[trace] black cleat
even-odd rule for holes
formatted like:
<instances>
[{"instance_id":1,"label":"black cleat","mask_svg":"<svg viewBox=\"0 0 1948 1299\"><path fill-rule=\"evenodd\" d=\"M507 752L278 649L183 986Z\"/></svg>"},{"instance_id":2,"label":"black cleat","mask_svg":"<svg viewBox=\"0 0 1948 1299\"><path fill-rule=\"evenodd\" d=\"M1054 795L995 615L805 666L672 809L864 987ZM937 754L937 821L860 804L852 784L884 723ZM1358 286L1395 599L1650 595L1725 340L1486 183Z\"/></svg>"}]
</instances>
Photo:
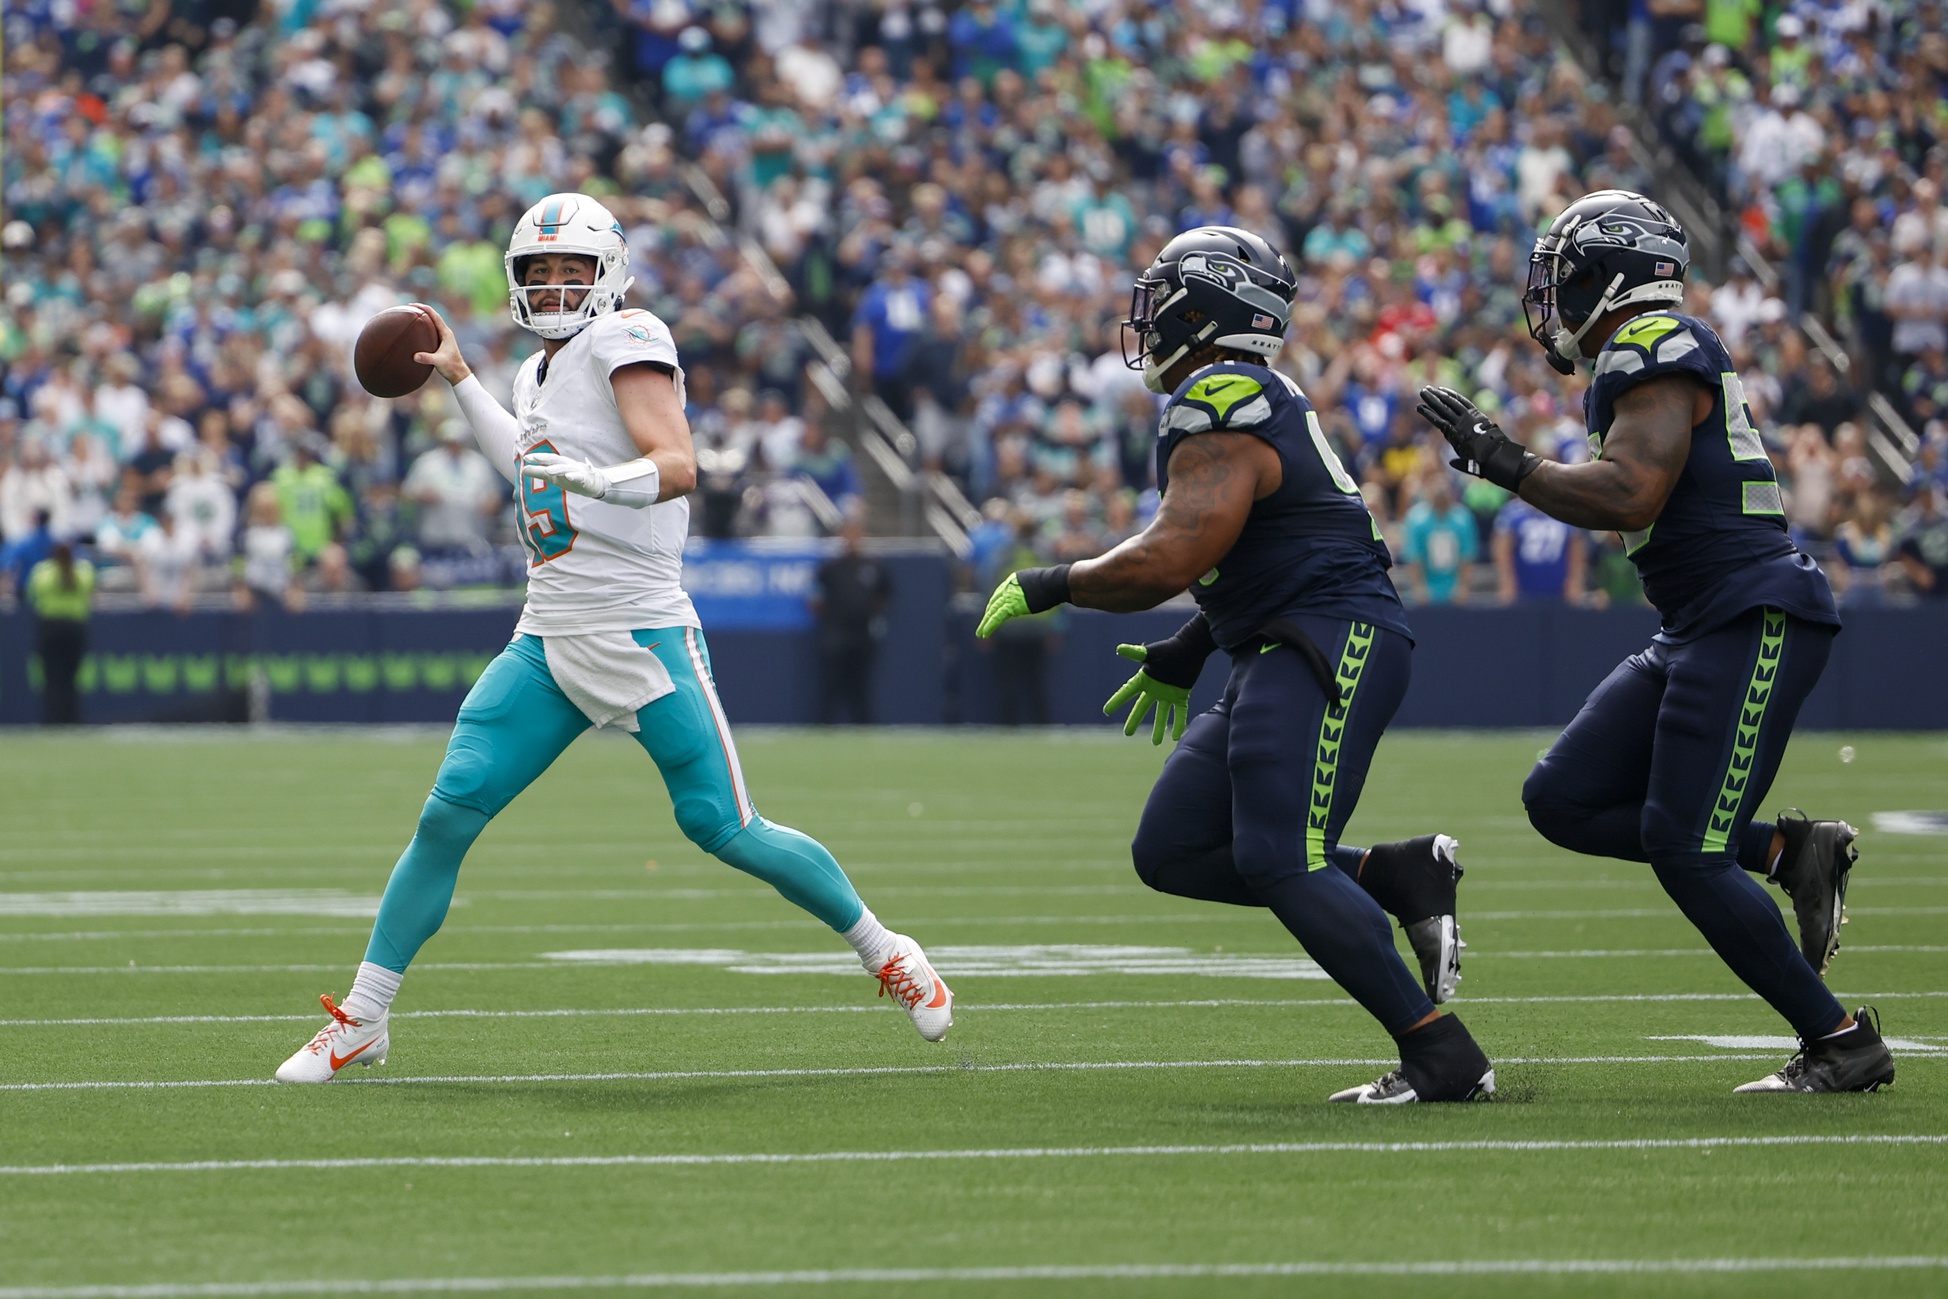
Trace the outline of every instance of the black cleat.
<instances>
[{"instance_id":1,"label":"black cleat","mask_svg":"<svg viewBox=\"0 0 1948 1299\"><path fill-rule=\"evenodd\" d=\"M1439 1005L1453 998L1460 979L1460 952L1465 946L1459 934L1457 911L1457 884L1464 872L1457 859L1458 841L1443 833L1371 847L1359 877L1360 885L1400 923L1420 964L1424 986L1430 999Z\"/></svg>"},{"instance_id":2,"label":"black cleat","mask_svg":"<svg viewBox=\"0 0 1948 1299\"><path fill-rule=\"evenodd\" d=\"M1491 1097L1495 1089L1494 1071L1488 1058L1456 1015L1445 1015L1420 1029L1397 1036L1403 1065L1372 1082L1337 1092L1328 1097L1331 1102L1386 1104L1469 1101Z\"/></svg>"},{"instance_id":3,"label":"black cleat","mask_svg":"<svg viewBox=\"0 0 1948 1299\"><path fill-rule=\"evenodd\" d=\"M1780 1071L1734 1089L1735 1093L1809 1093L1874 1092L1895 1082L1895 1062L1880 1033L1877 1011L1865 1005L1854 1012L1855 1027L1836 1035L1808 1042L1802 1039L1800 1051Z\"/></svg>"},{"instance_id":4,"label":"black cleat","mask_svg":"<svg viewBox=\"0 0 1948 1299\"><path fill-rule=\"evenodd\" d=\"M1858 855L1854 845L1858 832L1845 821L1814 821L1783 813L1776 822L1785 839L1778 868L1772 877L1792 899L1802 953L1815 970L1824 975L1839 947L1839 929L1845 922L1845 898L1850 871Z\"/></svg>"}]
</instances>

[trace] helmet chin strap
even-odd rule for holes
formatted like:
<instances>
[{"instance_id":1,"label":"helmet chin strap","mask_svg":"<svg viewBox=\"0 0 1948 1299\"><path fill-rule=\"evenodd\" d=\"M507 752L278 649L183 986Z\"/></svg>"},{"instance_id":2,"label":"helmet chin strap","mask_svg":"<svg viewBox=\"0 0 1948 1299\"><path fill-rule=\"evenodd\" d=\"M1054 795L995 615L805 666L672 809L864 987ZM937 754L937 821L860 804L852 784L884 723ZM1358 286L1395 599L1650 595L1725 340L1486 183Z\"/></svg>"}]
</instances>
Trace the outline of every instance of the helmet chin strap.
<instances>
[{"instance_id":1,"label":"helmet chin strap","mask_svg":"<svg viewBox=\"0 0 1948 1299\"><path fill-rule=\"evenodd\" d=\"M1150 355L1146 349L1142 374L1146 389L1155 394L1162 395L1169 393L1171 389L1164 386L1163 376L1196 347L1200 347L1215 332L1216 324L1213 320L1166 359L1158 360Z\"/></svg>"},{"instance_id":2,"label":"helmet chin strap","mask_svg":"<svg viewBox=\"0 0 1948 1299\"><path fill-rule=\"evenodd\" d=\"M1597 321L1618 305L1612 296L1626 277L1620 272L1615 275L1602 296L1579 328L1572 332L1558 328L1551 337L1550 363L1560 374L1573 373L1575 361L1582 358L1581 341Z\"/></svg>"},{"instance_id":3,"label":"helmet chin strap","mask_svg":"<svg viewBox=\"0 0 1948 1299\"><path fill-rule=\"evenodd\" d=\"M1142 379L1147 390L1154 394L1162 395L1168 392L1162 381L1163 373L1180 359L1186 349L1180 348L1170 359L1167 364L1159 364L1155 358L1146 355L1142 369Z\"/></svg>"}]
</instances>

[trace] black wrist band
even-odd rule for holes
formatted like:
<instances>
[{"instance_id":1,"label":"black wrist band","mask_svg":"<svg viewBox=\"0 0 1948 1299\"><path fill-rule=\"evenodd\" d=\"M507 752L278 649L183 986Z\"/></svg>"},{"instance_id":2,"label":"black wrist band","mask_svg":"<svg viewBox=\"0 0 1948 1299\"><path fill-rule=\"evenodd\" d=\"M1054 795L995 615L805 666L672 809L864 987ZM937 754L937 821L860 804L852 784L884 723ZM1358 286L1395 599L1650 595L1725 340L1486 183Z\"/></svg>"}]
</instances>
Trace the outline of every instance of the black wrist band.
<instances>
[{"instance_id":1,"label":"black wrist band","mask_svg":"<svg viewBox=\"0 0 1948 1299\"><path fill-rule=\"evenodd\" d=\"M1175 633L1171 639L1177 641L1185 651L1206 658L1218 648L1206 617L1200 612Z\"/></svg>"},{"instance_id":2,"label":"black wrist band","mask_svg":"<svg viewBox=\"0 0 1948 1299\"><path fill-rule=\"evenodd\" d=\"M1069 577L1071 564L1062 564L1056 566L1021 570L1015 575L1030 613L1040 613L1070 601Z\"/></svg>"}]
</instances>

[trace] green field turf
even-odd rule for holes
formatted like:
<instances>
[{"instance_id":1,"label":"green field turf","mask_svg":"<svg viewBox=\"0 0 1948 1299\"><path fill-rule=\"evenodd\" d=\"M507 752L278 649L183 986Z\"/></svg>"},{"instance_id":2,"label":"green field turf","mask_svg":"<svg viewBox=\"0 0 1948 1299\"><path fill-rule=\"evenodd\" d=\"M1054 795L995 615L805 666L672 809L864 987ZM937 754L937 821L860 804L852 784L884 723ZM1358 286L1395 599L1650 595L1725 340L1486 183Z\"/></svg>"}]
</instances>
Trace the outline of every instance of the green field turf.
<instances>
[{"instance_id":1,"label":"green field turf","mask_svg":"<svg viewBox=\"0 0 1948 1299\"><path fill-rule=\"evenodd\" d=\"M1161 752L1114 734L746 732L741 750L759 808L831 845L880 916L928 945L961 999L948 1041L924 1044L864 975L821 972L852 960L833 934L680 838L654 771L631 742L589 736L486 832L461 878L459 903L396 1002L391 1060L356 1085L280 1089L264 1080L322 1022L316 994L347 991L376 899L434 773L438 733L244 731L0 737L0 1296L238 1294L655 1288L714 1294L979 1295L1802 1294L1942 1295L1948 1286L1948 840L1873 830L1876 812L1948 808L1948 740L1938 736L1802 735L1771 798L1866 828L1835 984L1850 1005L1872 1000L1901 1050L1898 1086L1878 1096L1732 1097L1731 1087L1779 1067L1788 1050L1712 1041L1788 1031L1716 962L1640 866L1570 857L1531 832L1516 795L1542 734L1395 734L1384 743L1349 842L1448 830L1463 841L1464 1017L1499 1064L1500 1100L1475 1106L1331 1107L1323 1096L1388 1068L1392 1043L1329 983L1301 976L1296 946L1265 913L1159 897L1137 883L1125 847ZM651 963L601 963L550 952L660 953Z\"/></svg>"}]
</instances>

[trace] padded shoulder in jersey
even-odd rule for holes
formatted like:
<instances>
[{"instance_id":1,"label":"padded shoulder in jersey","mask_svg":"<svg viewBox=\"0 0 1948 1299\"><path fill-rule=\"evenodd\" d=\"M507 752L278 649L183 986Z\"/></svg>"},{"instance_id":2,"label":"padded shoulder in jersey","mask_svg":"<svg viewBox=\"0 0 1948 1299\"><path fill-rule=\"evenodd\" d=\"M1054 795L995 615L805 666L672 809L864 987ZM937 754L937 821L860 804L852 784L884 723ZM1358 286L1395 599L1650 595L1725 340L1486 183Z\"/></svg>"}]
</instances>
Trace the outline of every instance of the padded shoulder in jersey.
<instances>
[{"instance_id":1,"label":"padded shoulder in jersey","mask_svg":"<svg viewBox=\"0 0 1948 1299\"><path fill-rule=\"evenodd\" d=\"M1697 318L1671 313L1655 313L1632 318L1621 326L1597 356L1593 379L1611 399L1649 378L1672 373L1689 374L1716 388L1723 372L1730 368L1723 345L1709 326Z\"/></svg>"},{"instance_id":2,"label":"padded shoulder in jersey","mask_svg":"<svg viewBox=\"0 0 1948 1299\"><path fill-rule=\"evenodd\" d=\"M645 362L675 371L679 363L671 331L660 318L645 310L629 309L597 317L585 330L591 350L592 363L599 372L606 375L625 365Z\"/></svg>"},{"instance_id":3,"label":"padded shoulder in jersey","mask_svg":"<svg viewBox=\"0 0 1948 1299\"><path fill-rule=\"evenodd\" d=\"M1161 432L1200 433L1214 431L1263 432L1271 423L1275 402L1286 396L1286 386L1274 372L1257 365L1229 362L1202 368L1183 383L1167 404L1161 423Z\"/></svg>"}]
</instances>

